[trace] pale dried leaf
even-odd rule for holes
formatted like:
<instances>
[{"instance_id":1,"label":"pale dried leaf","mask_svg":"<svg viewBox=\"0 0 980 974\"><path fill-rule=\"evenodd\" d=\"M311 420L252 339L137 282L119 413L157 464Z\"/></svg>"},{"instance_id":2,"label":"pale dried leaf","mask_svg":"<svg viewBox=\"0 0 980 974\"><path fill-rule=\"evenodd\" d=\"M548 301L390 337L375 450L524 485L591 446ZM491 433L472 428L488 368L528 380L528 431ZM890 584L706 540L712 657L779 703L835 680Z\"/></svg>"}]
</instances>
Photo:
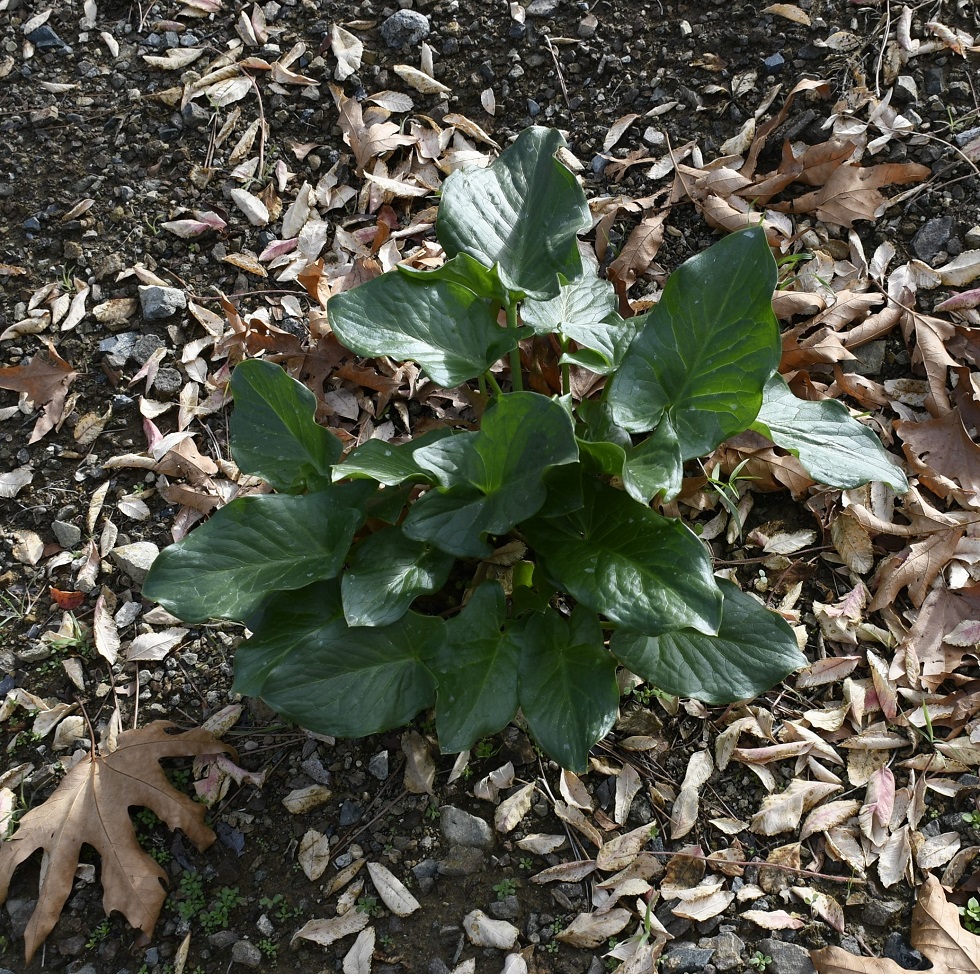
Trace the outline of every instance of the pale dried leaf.
<instances>
[{"instance_id":1,"label":"pale dried leaf","mask_svg":"<svg viewBox=\"0 0 980 974\"><path fill-rule=\"evenodd\" d=\"M334 77L341 81L346 79L360 69L364 50L363 44L357 37L335 23L331 29L331 49L338 62L334 71Z\"/></svg>"},{"instance_id":2,"label":"pale dried leaf","mask_svg":"<svg viewBox=\"0 0 980 974\"><path fill-rule=\"evenodd\" d=\"M283 798L282 803L291 814L303 814L323 804L330 799L332 792L325 786L318 784L292 790Z\"/></svg>"},{"instance_id":3,"label":"pale dried leaf","mask_svg":"<svg viewBox=\"0 0 980 974\"><path fill-rule=\"evenodd\" d=\"M367 927L359 933L350 949L345 956L342 963L343 974L371 974L371 966L376 940L376 935L373 927Z\"/></svg>"},{"instance_id":4,"label":"pale dried leaf","mask_svg":"<svg viewBox=\"0 0 980 974\"><path fill-rule=\"evenodd\" d=\"M805 925L803 920L783 910L767 911L753 910L741 911L740 916L745 919L764 929L771 930L791 930L800 929Z\"/></svg>"},{"instance_id":5,"label":"pale dried leaf","mask_svg":"<svg viewBox=\"0 0 980 974\"><path fill-rule=\"evenodd\" d=\"M517 846L524 851L543 856L551 854L562 848L567 842L566 836L562 835L533 833L515 842Z\"/></svg>"},{"instance_id":6,"label":"pale dried leaf","mask_svg":"<svg viewBox=\"0 0 980 974\"><path fill-rule=\"evenodd\" d=\"M555 939L570 946L583 949L589 949L597 947L623 930L631 920L631 913L620 907L603 914L578 914L566 928L556 935Z\"/></svg>"},{"instance_id":7,"label":"pale dried leaf","mask_svg":"<svg viewBox=\"0 0 980 974\"><path fill-rule=\"evenodd\" d=\"M503 950L509 950L515 945L520 932L514 925L504 920L496 920L492 919L480 910L473 910L463 918L463 927L467 937L474 946L487 947Z\"/></svg>"},{"instance_id":8,"label":"pale dried leaf","mask_svg":"<svg viewBox=\"0 0 980 974\"><path fill-rule=\"evenodd\" d=\"M304 835L300 842L297 857L300 865L307 878L312 881L318 880L324 873L330 861L330 842L327 836L311 828Z\"/></svg>"},{"instance_id":9,"label":"pale dried leaf","mask_svg":"<svg viewBox=\"0 0 980 974\"><path fill-rule=\"evenodd\" d=\"M294 944L297 939L306 939L323 946L327 946L354 933L359 933L368 925L370 918L367 913L356 910L351 910L346 913L330 919L313 919L304 924L292 937L290 943Z\"/></svg>"},{"instance_id":10,"label":"pale dried leaf","mask_svg":"<svg viewBox=\"0 0 980 974\"><path fill-rule=\"evenodd\" d=\"M408 890L386 867L374 862L368 862L367 867L371 879L379 896L388 908L399 917L407 916L419 909L420 905L418 901Z\"/></svg>"},{"instance_id":11,"label":"pale dried leaf","mask_svg":"<svg viewBox=\"0 0 980 974\"><path fill-rule=\"evenodd\" d=\"M713 762L710 752L704 750L696 753L690 758L680 792L671 812L671 837L675 839L683 837L689 833L697 820L699 812L699 796L700 790L709 778L713 770Z\"/></svg>"},{"instance_id":12,"label":"pale dried leaf","mask_svg":"<svg viewBox=\"0 0 980 974\"><path fill-rule=\"evenodd\" d=\"M401 742L402 750L406 757L406 764L404 776L404 783L407 790L414 794L434 794L435 765L429 744L417 731L407 731L402 735Z\"/></svg>"},{"instance_id":13,"label":"pale dried leaf","mask_svg":"<svg viewBox=\"0 0 980 974\"><path fill-rule=\"evenodd\" d=\"M423 94L436 94L449 93L451 89L418 69L404 64L398 64L393 67L394 72L413 88Z\"/></svg>"},{"instance_id":14,"label":"pale dried leaf","mask_svg":"<svg viewBox=\"0 0 980 974\"><path fill-rule=\"evenodd\" d=\"M95 606L93 621L93 633L95 645L98 652L110 665L114 664L118 656L120 647L120 638L113 616L116 610L116 595L104 585Z\"/></svg>"},{"instance_id":15,"label":"pale dried leaf","mask_svg":"<svg viewBox=\"0 0 980 974\"><path fill-rule=\"evenodd\" d=\"M505 834L513 830L530 810L536 786L531 782L503 801L495 810L494 823L497 831Z\"/></svg>"}]
</instances>

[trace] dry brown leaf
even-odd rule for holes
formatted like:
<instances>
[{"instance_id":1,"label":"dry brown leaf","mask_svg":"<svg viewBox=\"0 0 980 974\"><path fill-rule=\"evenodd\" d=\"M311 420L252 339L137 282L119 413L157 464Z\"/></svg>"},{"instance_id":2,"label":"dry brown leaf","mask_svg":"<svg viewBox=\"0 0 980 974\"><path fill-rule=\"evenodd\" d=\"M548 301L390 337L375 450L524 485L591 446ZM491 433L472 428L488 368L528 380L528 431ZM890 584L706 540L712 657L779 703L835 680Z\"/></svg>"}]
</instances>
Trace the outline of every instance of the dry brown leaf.
<instances>
[{"instance_id":1,"label":"dry brown leaf","mask_svg":"<svg viewBox=\"0 0 980 974\"><path fill-rule=\"evenodd\" d=\"M930 874L919 889L917 901L912 917L911 946L930 960L935 974L974 974L980 970L980 938L962 927L958 908L950 903L938 879ZM837 947L825 947L809 953L818 974L903 974L904 968L890 959L858 956Z\"/></svg>"},{"instance_id":2,"label":"dry brown leaf","mask_svg":"<svg viewBox=\"0 0 980 974\"><path fill-rule=\"evenodd\" d=\"M69 364L57 352L51 343L47 343L47 352L38 352L24 365L0 368L0 388L25 393L29 402L35 406L46 404L59 397L63 401L68 387L77 374Z\"/></svg>"},{"instance_id":3,"label":"dry brown leaf","mask_svg":"<svg viewBox=\"0 0 980 974\"><path fill-rule=\"evenodd\" d=\"M536 785L532 782L524 786L520 790L503 801L495 810L494 821L496 830L502 833L510 832L523 818L530 809Z\"/></svg>"},{"instance_id":4,"label":"dry brown leaf","mask_svg":"<svg viewBox=\"0 0 980 974\"><path fill-rule=\"evenodd\" d=\"M799 7L793 4L781 3L774 3L763 9L761 13L769 13L782 17L795 23L801 24L808 27L811 23L809 15Z\"/></svg>"},{"instance_id":5,"label":"dry brown leaf","mask_svg":"<svg viewBox=\"0 0 980 974\"><path fill-rule=\"evenodd\" d=\"M393 67L394 72L413 88L423 94L433 94L448 93L452 90L422 71L409 65L400 64Z\"/></svg>"},{"instance_id":6,"label":"dry brown leaf","mask_svg":"<svg viewBox=\"0 0 980 974\"><path fill-rule=\"evenodd\" d=\"M306 939L323 946L328 946L336 941L352 934L358 933L368 925L370 918L368 913L352 909L346 913L329 919L312 919L305 924L293 936L290 942L292 945L298 939Z\"/></svg>"},{"instance_id":7,"label":"dry brown leaf","mask_svg":"<svg viewBox=\"0 0 980 974\"><path fill-rule=\"evenodd\" d=\"M900 421L894 424L903 442L903 449L912 469L918 476L921 483L942 499L953 495L965 507L976 507L980 496L980 449L964 428L963 419L957 411L951 411L942 416L917 423Z\"/></svg>"},{"instance_id":8,"label":"dry brown leaf","mask_svg":"<svg viewBox=\"0 0 980 974\"><path fill-rule=\"evenodd\" d=\"M407 731L402 735L401 744L402 750L406 757L404 780L405 787L413 794L434 794L435 765L428 741L416 731Z\"/></svg>"},{"instance_id":9,"label":"dry brown leaf","mask_svg":"<svg viewBox=\"0 0 980 974\"><path fill-rule=\"evenodd\" d=\"M588 949L595 948L620 932L626 927L632 916L628 910L617 908L602 914L578 914L566 928L556 935L555 939L574 947Z\"/></svg>"},{"instance_id":10,"label":"dry brown leaf","mask_svg":"<svg viewBox=\"0 0 980 974\"><path fill-rule=\"evenodd\" d=\"M48 854L48 868L41 883L38 902L25 931L25 952L27 963L56 924L71 889L82 843L92 846L100 855L103 904L107 917L116 909L147 936L151 935L166 897L167 874L138 844L128 812L130 805L149 808L172 829L180 828L202 852L215 840L215 834L204 824L205 808L173 788L159 763L163 758L235 751L201 729L171 735L172 722L159 721L119 735L115 751L107 756L86 757L73 767L47 801L25 813L13 838L0 846L0 902L5 901L13 872L17 866L41 848Z\"/></svg>"},{"instance_id":11,"label":"dry brown leaf","mask_svg":"<svg viewBox=\"0 0 980 974\"><path fill-rule=\"evenodd\" d=\"M804 812L808 811L829 795L841 790L841 785L831 783L793 779L785 791L765 797L759 811L753 818L750 825L751 830L759 834L772 836L796 828Z\"/></svg>"},{"instance_id":12,"label":"dry brown leaf","mask_svg":"<svg viewBox=\"0 0 980 974\"><path fill-rule=\"evenodd\" d=\"M360 69L364 50L363 44L357 37L338 25L334 24L331 29L331 49L338 61L333 76L341 82Z\"/></svg>"},{"instance_id":13,"label":"dry brown leaf","mask_svg":"<svg viewBox=\"0 0 980 974\"><path fill-rule=\"evenodd\" d=\"M330 845L329 838L316 830L310 829L304 835L300 842L297 855L298 862L307 878L312 881L316 881L323 875L330 861Z\"/></svg>"},{"instance_id":14,"label":"dry brown leaf","mask_svg":"<svg viewBox=\"0 0 980 974\"><path fill-rule=\"evenodd\" d=\"M359 933L350 949L345 956L342 963L343 974L371 974L371 964L376 942L376 935L373 927L368 927Z\"/></svg>"},{"instance_id":15,"label":"dry brown leaf","mask_svg":"<svg viewBox=\"0 0 980 974\"><path fill-rule=\"evenodd\" d=\"M740 916L759 926L764 929L771 930L800 929L805 925L803 920L783 910L768 911L754 910L741 911Z\"/></svg>"},{"instance_id":16,"label":"dry brown leaf","mask_svg":"<svg viewBox=\"0 0 980 974\"><path fill-rule=\"evenodd\" d=\"M675 839L683 837L689 833L697 820L699 809L699 798L700 790L707 781L713 770L713 762L709 751L696 752L691 758L678 796L671 811L671 837Z\"/></svg>"}]
</instances>

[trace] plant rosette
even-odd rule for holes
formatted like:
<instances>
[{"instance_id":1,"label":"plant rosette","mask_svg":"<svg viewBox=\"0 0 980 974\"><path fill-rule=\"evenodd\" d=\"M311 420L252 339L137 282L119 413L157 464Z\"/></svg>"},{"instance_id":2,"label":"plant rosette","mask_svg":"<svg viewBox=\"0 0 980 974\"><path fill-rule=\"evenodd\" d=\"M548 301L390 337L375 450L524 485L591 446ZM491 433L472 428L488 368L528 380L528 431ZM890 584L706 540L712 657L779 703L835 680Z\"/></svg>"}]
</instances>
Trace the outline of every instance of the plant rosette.
<instances>
[{"instance_id":1,"label":"plant rosette","mask_svg":"<svg viewBox=\"0 0 980 974\"><path fill-rule=\"evenodd\" d=\"M718 705L754 697L806 662L787 622L731 582L714 577L709 551L687 525L650 506L678 496L685 462L707 455L727 438L751 429L797 457L815 481L847 489L876 479L904 492L907 480L876 438L839 403L798 400L778 373L780 338L771 303L777 270L761 227L735 232L678 268L649 312L624 320L612 285L582 264L577 237L592 226L587 201L575 177L554 156L564 141L554 129L529 128L487 169L460 169L445 180L436 229L448 260L434 271L397 268L329 300L328 314L335 336L357 355L415 361L433 383L449 388L475 380L492 393L476 430L438 429L398 445L371 439L344 456L339 438L315 422L315 396L275 364L245 360L232 373L231 452L242 473L262 478L277 492L238 497L157 557L143 592L188 623L220 618L246 623L251 633L236 652L234 691L260 697L286 718L320 734L355 738L399 726L433 706L440 746L449 753L501 730L520 711L538 745L564 767L584 771L591 746L611 729L618 711L620 665L667 692ZM562 396L524 391L519 341L549 335L561 350ZM570 393L569 368L573 363L606 377L601 395L576 403ZM509 391L503 391L490 367L510 356ZM496 580L487 581L486 560L496 559Z\"/></svg>"}]
</instances>

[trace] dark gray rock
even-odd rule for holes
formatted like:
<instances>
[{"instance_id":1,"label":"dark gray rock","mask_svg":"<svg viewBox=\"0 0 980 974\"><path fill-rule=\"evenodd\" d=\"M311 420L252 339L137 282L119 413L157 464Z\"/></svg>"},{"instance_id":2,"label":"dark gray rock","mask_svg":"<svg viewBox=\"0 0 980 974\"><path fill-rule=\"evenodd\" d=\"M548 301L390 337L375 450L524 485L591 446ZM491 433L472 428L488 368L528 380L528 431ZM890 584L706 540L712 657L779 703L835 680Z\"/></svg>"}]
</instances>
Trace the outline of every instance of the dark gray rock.
<instances>
[{"instance_id":1,"label":"dark gray rock","mask_svg":"<svg viewBox=\"0 0 980 974\"><path fill-rule=\"evenodd\" d=\"M912 239L911 245L916 257L928 263L932 262L944 247L952 234L955 219L951 216L930 218L919 230Z\"/></svg>"},{"instance_id":2,"label":"dark gray rock","mask_svg":"<svg viewBox=\"0 0 980 974\"><path fill-rule=\"evenodd\" d=\"M909 946L900 932L894 930L885 939L882 950L883 956L894 961L902 967L909 970L924 970L931 966L929 962L925 960L920 952Z\"/></svg>"},{"instance_id":3,"label":"dark gray rock","mask_svg":"<svg viewBox=\"0 0 980 974\"><path fill-rule=\"evenodd\" d=\"M462 846L452 846L446 857L438 861L438 871L440 875L455 878L472 875L476 873L483 867L485 860L483 852L479 848Z\"/></svg>"},{"instance_id":4,"label":"dark gray rock","mask_svg":"<svg viewBox=\"0 0 980 974\"><path fill-rule=\"evenodd\" d=\"M239 940L238 936L234 931L228 930L220 930L208 936L208 943L213 947L220 950L226 950Z\"/></svg>"},{"instance_id":5,"label":"dark gray rock","mask_svg":"<svg viewBox=\"0 0 980 974\"><path fill-rule=\"evenodd\" d=\"M211 119L211 111L195 102L189 102L181 111L181 117L185 125L191 129L203 129L208 125Z\"/></svg>"},{"instance_id":6,"label":"dark gray rock","mask_svg":"<svg viewBox=\"0 0 980 974\"><path fill-rule=\"evenodd\" d=\"M493 831L486 821L459 808L449 805L443 805L440 810L440 829L448 844L488 849L493 845Z\"/></svg>"},{"instance_id":7,"label":"dark gray rock","mask_svg":"<svg viewBox=\"0 0 980 974\"><path fill-rule=\"evenodd\" d=\"M23 898L8 898L5 905L10 920L13 939L21 939L24 935L28 923L37 905L37 901Z\"/></svg>"},{"instance_id":8,"label":"dark gray rock","mask_svg":"<svg viewBox=\"0 0 980 974\"><path fill-rule=\"evenodd\" d=\"M131 357L141 365L145 364L155 352L161 348L165 347L165 343L160 336L153 334L146 334L138 337L135 342L131 352Z\"/></svg>"},{"instance_id":9,"label":"dark gray rock","mask_svg":"<svg viewBox=\"0 0 980 974\"><path fill-rule=\"evenodd\" d=\"M69 550L75 547L81 541L81 529L77 526L73 524L59 520L52 521L52 529L59 544L64 548Z\"/></svg>"},{"instance_id":10,"label":"dark gray rock","mask_svg":"<svg viewBox=\"0 0 980 974\"><path fill-rule=\"evenodd\" d=\"M862 921L868 925L893 929L900 919L906 906L900 901L896 900L873 898L867 902L862 912Z\"/></svg>"},{"instance_id":11,"label":"dark gray rock","mask_svg":"<svg viewBox=\"0 0 980 974\"><path fill-rule=\"evenodd\" d=\"M709 948L694 947L687 945L681 945L665 953L660 968L665 974L697 974L711 961L713 950Z\"/></svg>"},{"instance_id":12,"label":"dark gray rock","mask_svg":"<svg viewBox=\"0 0 980 974\"><path fill-rule=\"evenodd\" d=\"M745 943L732 932L723 932L714 937L701 939L698 944L699 947L713 950L713 956L711 962L718 971L728 971L738 968L742 962L742 955L745 949Z\"/></svg>"},{"instance_id":13,"label":"dark gray rock","mask_svg":"<svg viewBox=\"0 0 980 974\"><path fill-rule=\"evenodd\" d=\"M139 294L143 315L146 320L161 320L169 318L186 307L186 295L182 290L154 285L139 286Z\"/></svg>"},{"instance_id":14,"label":"dark gray rock","mask_svg":"<svg viewBox=\"0 0 980 974\"><path fill-rule=\"evenodd\" d=\"M238 940L232 948L231 957L233 963L238 963L250 968L258 968L262 965L263 959L263 955L260 949L254 944L247 940Z\"/></svg>"},{"instance_id":15,"label":"dark gray rock","mask_svg":"<svg viewBox=\"0 0 980 974\"><path fill-rule=\"evenodd\" d=\"M492 902L489 906L487 911L489 915L495 919L512 920L516 919L520 914L520 905L516 895L509 895L503 899Z\"/></svg>"},{"instance_id":16,"label":"dark gray rock","mask_svg":"<svg viewBox=\"0 0 980 974\"><path fill-rule=\"evenodd\" d=\"M389 773L389 753L386 749L372 756L368 764L368 772L377 779L381 781L387 780Z\"/></svg>"},{"instance_id":17,"label":"dark gray rock","mask_svg":"<svg viewBox=\"0 0 980 974\"><path fill-rule=\"evenodd\" d=\"M331 777L329 772L324 766L320 758L315 755L310 755L301 764L301 770L317 784L327 785L331 785Z\"/></svg>"},{"instance_id":18,"label":"dark gray rock","mask_svg":"<svg viewBox=\"0 0 980 974\"><path fill-rule=\"evenodd\" d=\"M157 393L164 397L175 395L179 392L184 383L183 377L179 370L170 367L158 369L153 384L153 390Z\"/></svg>"},{"instance_id":19,"label":"dark gray rock","mask_svg":"<svg viewBox=\"0 0 980 974\"><path fill-rule=\"evenodd\" d=\"M341 828L348 828L360 821L363 816L364 810L362 806L350 800L345 800L341 806L339 818L339 824Z\"/></svg>"},{"instance_id":20,"label":"dark gray rock","mask_svg":"<svg viewBox=\"0 0 980 974\"><path fill-rule=\"evenodd\" d=\"M411 47L418 44L429 35L431 29L428 17L413 10L398 10L382 22L380 29L381 36L390 48L397 49L407 46Z\"/></svg>"},{"instance_id":21,"label":"dark gray rock","mask_svg":"<svg viewBox=\"0 0 980 974\"><path fill-rule=\"evenodd\" d=\"M772 963L767 966L767 974L815 974L815 970L807 950L801 946L773 939L768 939L758 942L758 949L767 956L772 957Z\"/></svg>"},{"instance_id":22,"label":"dark gray rock","mask_svg":"<svg viewBox=\"0 0 980 974\"><path fill-rule=\"evenodd\" d=\"M63 41L49 25L45 24L32 31L27 35L27 39L36 47L40 50L58 49L65 52L71 51L70 46Z\"/></svg>"},{"instance_id":23,"label":"dark gray rock","mask_svg":"<svg viewBox=\"0 0 980 974\"><path fill-rule=\"evenodd\" d=\"M886 342L883 340L871 342L852 351L856 359L839 362L842 372L854 373L867 376L875 376L880 375L884 362L886 350Z\"/></svg>"},{"instance_id":24,"label":"dark gray rock","mask_svg":"<svg viewBox=\"0 0 980 974\"><path fill-rule=\"evenodd\" d=\"M893 86L893 99L895 103L902 105L918 102L918 88L914 78L910 75L902 75L897 78Z\"/></svg>"}]
</instances>

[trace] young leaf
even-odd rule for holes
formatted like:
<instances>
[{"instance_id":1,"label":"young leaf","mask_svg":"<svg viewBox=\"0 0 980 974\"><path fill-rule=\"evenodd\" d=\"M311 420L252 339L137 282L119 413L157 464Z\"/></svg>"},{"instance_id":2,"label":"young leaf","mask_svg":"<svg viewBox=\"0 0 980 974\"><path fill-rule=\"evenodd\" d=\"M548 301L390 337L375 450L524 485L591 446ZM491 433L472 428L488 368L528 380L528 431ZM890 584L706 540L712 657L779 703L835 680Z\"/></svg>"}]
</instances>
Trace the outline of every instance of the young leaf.
<instances>
[{"instance_id":1,"label":"young leaf","mask_svg":"<svg viewBox=\"0 0 980 974\"><path fill-rule=\"evenodd\" d=\"M555 159L555 153L565 142L557 130L540 127L527 128L489 168L459 168L444 182L437 223L437 235L449 257L465 252L488 268L496 266L500 281L510 291L538 298L552 297L559 292L559 273L572 280L582 271L575 235L590 229L591 218L585 195L573 174Z\"/></svg>"},{"instance_id":2,"label":"young leaf","mask_svg":"<svg viewBox=\"0 0 980 974\"><path fill-rule=\"evenodd\" d=\"M432 490L414 503L403 525L406 536L432 542L446 552L462 557L487 555L491 549L480 537L485 533L503 533L542 508L548 492L542 476L549 467L574 462L579 454L570 418L559 404L538 394L520 392L500 396L485 412L480 431L456 434L414 451L414 462L433 475L441 489Z\"/></svg>"},{"instance_id":3,"label":"young leaf","mask_svg":"<svg viewBox=\"0 0 980 974\"><path fill-rule=\"evenodd\" d=\"M566 352L560 361L584 366L599 374L608 375L617 369L637 332L637 319L623 319L618 313L618 300L611 282L588 274L584 274L573 281L561 285L559 296L543 301L527 300L521 305L522 320L538 334L559 333L563 338L572 340L583 347L579 350Z\"/></svg>"},{"instance_id":4,"label":"young leaf","mask_svg":"<svg viewBox=\"0 0 980 974\"><path fill-rule=\"evenodd\" d=\"M314 584L298 591L277 593L253 625L254 634L239 647L235 661L235 692L260 697L280 714L315 733L356 738L400 726L434 703L434 679L422 663L423 656L435 652L443 640L445 623L439 618L408 613L393 626L349 628L344 620L339 585L334 581Z\"/></svg>"},{"instance_id":5,"label":"young leaf","mask_svg":"<svg viewBox=\"0 0 980 974\"><path fill-rule=\"evenodd\" d=\"M376 439L370 439L352 451L341 464L336 465L331 472L333 480L370 478L386 486L395 486L409 480L432 483L432 477L416 463L413 456L415 450L427 444L435 442L451 434L450 429L429 431L409 442L395 445Z\"/></svg>"},{"instance_id":6,"label":"young leaf","mask_svg":"<svg viewBox=\"0 0 980 974\"><path fill-rule=\"evenodd\" d=\"M645 505L661 492L666 501L672 500L681 490L683 473L681 451L671 418L669 414L664 416L654 432L628 454L622 473L625 489L636 500Z\"/></svg>"},{"instance_id":7,"label":"young leaf","mask_svg":"<svg viewBox=\"0 0 980 974\"><path fill-rule=\"evenodd\" d=\"M482 297L505 305L509 299L508 289L500 281L497 267L488 268L466 253L460 253L434 270L423 270L400 264L396 265L396 270L419 285L435 281L448 281L459 285Z\"/></svg>"},{"instance_id":8,"label":"young leaf","mask_svg":"<svg viewBox=\"0 0 980 974\"><path fill-rule=\"evenodd\" d=\"M666 519L623 493L597 480L584 480L584 508L561 518L538 517L521 525L521 530L534 548L547 574L575 599L619 625L654 635L687 627L714 634L722 619L722 596L716 584L708 554L694 534L679 521Z\"/></svg>"},{"instance_id":9,"label":"young leaf","mask_svg":"<svg viewBox=\"0 0 980 974\"><path fill-rule=\"evenodd\" d=\"M575 608L569 620L550 609L530 616L509 634L521 650L518 694L521 708L533 735L543 749L563 767L578 772L586 771L590 748L612 728L618 709L619 691L615 676L615 662L604 647L602 631L596 615L581 605Z\"/></svg>"},{"instance_id":10,"label":"young leaf","mask_svg":"<svg viewBox=\"0 0 980 974\"><path fill-rule=\"evenodd\" d=\"M770 303L776 282L776 268L761 226L734 233L682 264L668 280L658 304L645 317L642 328L628 350L607 397L617 422L634 433L656 429L664 414L669 412L684 460L708 453L726 438L747 429L760 409L764 384L777 367L780 355L779 333Z\"/></svg>"},{"instance_id":11,"label":"young leaf","mask_svg":"<svg viewBox=\"0 0 980 974\"><path fill-rule=\"evenodd\" d=\"M503 590L498 582L480 584L460 614L447 623L446 639L428 666L437 679L436 726L441 751L456 752L469 748L479 739L498 732L508 724L517 711L517 680L518 650L502 630L506 620L506 604Z\"/></svg>"},{"instance_id":12,"label":"young leaf","mask_svg":"<svg viewBox=\"0 0 980 974\"><path fill-rule=\"evenodd\" d=\"M721 626L716 637L685 628L655 638L623 629L614 633L610 646L614 655L633 672L671 694L698 699L706 703L723 704L755 697L807 662L800 650L792 630L784 620L741 591L731 582L719 578L717 583L724 597Z\"/></svg>"},{"instance_id":13,"label":"young leaf","mask_svg":"<svg viewBox=\"0 0 980 974\"><path fill-rule=\"evenodd\" d=\"M313 580L331 578L339 573L355 532L365 520L361 507L363 491L350 491L354 485L336 485L309 495L254 495L235 499L180 541L163 550L155 560L143 586L143 594L188 623L217 618L245 621L271 591L299 589Z\"/></svg>"},{"instance_id":14,"label":"young leaf","mask_svg":"<svg viewBox=\"0 0 980 974\"><path fill-rule=\"evenodd\" d=\"M357 544L349 556L347 569L340 580L345 618L350 626L384 626L395 622L403 616L417 595L437 591L444 585L454 562L453 557L426 544L406 537L398 527L389 527L376 532Z\"/></svg>"},{"instance_id":15,"label":"young leaf","mask_svg":"<svg viewBox=\"0 0 980 974\"><path fill-rule=\"evenodd\" d=\"M262 360L248 360L238 365L232 374L231 387L236 403L230 422L231 452L242 473L261 477L282 493L299 493L329 483L330 467L340 458L342 447L339 439L314 421L316 402L313 393L275 364Z\"/></svg>"},{"instance_id":16,"label":"young leaf","mask_svg":"<svg viewBox=\"0 0 980 974\"><path fill-rule=\"evenodd\" d=\"M331 327L343 345L360 356L385 356L416 361L432 381L443 387L452 388L486 371L491 364L516 346L520 333L499 328L490 309L490 301L455 283L448 281L434 281L423 285L396 271L391 271L348 291L332 296L327 304Z\"/></svg>"},{"instance_id":17,"label":"young leaf","mask_svg":"<svg viewBox=\"0 0 980 974\"><path fill-rule=\"evenodd\" d=\"M850 489L872 481L880 481L902 494L908 490L908 480L872 431L851 417L845 406L836 400L807 401L797 398L780 375L774 374L765 386L763 404L752 428L799 458L803 466L815 481L839 488Z\"/></svg>"}]
</instances>

